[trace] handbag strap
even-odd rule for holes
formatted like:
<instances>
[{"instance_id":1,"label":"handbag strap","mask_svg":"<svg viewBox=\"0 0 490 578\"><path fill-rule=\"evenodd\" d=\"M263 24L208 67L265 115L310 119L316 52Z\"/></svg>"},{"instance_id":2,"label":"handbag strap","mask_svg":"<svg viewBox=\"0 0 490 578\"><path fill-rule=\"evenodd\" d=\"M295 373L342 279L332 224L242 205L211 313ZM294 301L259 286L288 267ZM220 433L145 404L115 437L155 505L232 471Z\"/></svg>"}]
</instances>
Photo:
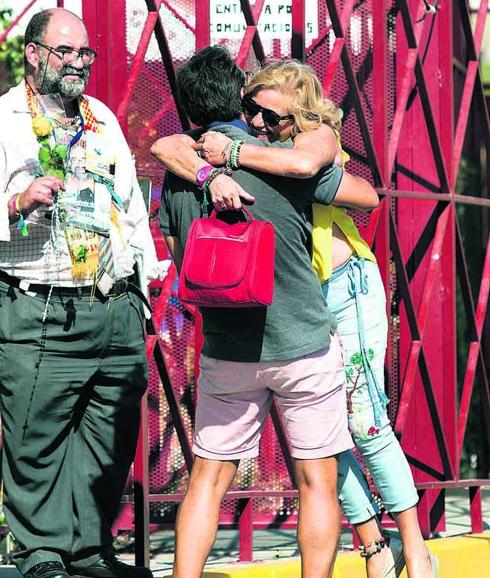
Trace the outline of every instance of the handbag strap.
<instances>
[{"instance_id":1,"label":"handbag strap","mask_svg":"<svg viewBox=\"0 0 490 578\"><path fill-rule=\"evenodd\" d=\"M239 211L232 211L237 214L241 213L243 214L244 213L246 217L246 220L250 221L254 221L255 220L248 208L243 205L242 204L242 209ZM216 211L216 210L213 206L213 208L210 214L209 213L209 218L216 219L218 219L220 212Z\"/></svg>"}]
</instances>

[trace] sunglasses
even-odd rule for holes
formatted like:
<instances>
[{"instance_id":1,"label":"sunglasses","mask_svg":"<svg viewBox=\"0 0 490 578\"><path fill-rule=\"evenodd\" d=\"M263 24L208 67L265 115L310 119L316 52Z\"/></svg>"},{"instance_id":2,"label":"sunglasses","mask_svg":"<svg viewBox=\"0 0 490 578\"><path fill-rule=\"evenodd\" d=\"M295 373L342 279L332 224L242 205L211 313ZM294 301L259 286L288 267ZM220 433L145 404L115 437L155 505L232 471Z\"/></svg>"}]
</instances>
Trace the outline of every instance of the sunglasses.
<instances>
[{"instance_id":1,"label":"sunglasses","mask_svg":"<svg viewBox=\"0 0 490 578\"><path fill-rule=\"evenodd\" d=\"M289 114L282 116L272 110L263 107L256 103L254 99L251 96L247 95L242 98L242 107L244 112L248 117L253 118L260 113L262 114L262 118L265 124L271 127L277 126L281 120L294 120L294 114Z\"/></svg>"}]
</instances>

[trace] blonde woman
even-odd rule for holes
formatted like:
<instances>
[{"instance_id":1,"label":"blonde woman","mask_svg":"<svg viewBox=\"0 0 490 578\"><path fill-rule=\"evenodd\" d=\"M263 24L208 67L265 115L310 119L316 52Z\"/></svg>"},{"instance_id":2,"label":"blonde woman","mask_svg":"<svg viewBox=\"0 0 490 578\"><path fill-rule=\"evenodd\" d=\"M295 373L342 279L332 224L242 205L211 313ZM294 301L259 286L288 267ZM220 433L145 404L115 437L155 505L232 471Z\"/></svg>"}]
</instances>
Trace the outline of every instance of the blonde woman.
<instances>
[{"instance_id":1,"label":"blonde woman","mask_svg":"<svg viewBox=\"0 0 490 578\"><path fill-rule=\"evenodd\" d=\"M350 432L377 485L386 507L395 518L402 538L409 578L436 578L438 562L426 549L417 520L416 505L418 498L408 463L392 430L386 411L387 398L384 392L383 370L387 333L386 298L374 256L343 207L313 205L313 265L321 283L328 307L336 316L345 351ZM342 165L345 157L339 145L341 113L322 93L321 85L310 67L295 61L281 61L267 66L249 80L242 99L243 110L252 135L277 146L261 146L233 141L221 133L205 132L194 145L177 134L165 143L165 164L173 172L188 179L196 165L189 166L183 151L189 147L195 149L204 160L213 165L226 164L300 179L312 177L325 165L334 161ZM377 510L370 497L369 488L357 462L349 451L339 455L339 495L345 515L356 528L362 544L360 553L366 560L367 578L393 578L401 573L405 561L398 542L393 539L389 549L377 523ZM212 201L222 210L240 208L239 190L223 175L209 186ZM345 205L363 207L355 192Z\"/></svg>"}]
</instances>

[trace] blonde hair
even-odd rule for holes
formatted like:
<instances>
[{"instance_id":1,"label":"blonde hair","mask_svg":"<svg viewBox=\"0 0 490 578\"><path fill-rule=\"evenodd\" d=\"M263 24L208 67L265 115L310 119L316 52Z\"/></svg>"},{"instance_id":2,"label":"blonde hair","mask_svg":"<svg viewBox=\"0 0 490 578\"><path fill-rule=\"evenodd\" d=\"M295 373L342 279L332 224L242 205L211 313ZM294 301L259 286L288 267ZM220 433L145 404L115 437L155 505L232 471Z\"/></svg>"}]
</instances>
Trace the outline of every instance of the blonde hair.
<instances>
[{"instance_id":1,"label":"blonde hair","mask_svg":"<svg viewBox=\"0 0 490 578\"><path fill-rule=\"evenodd\" d=\"M317 129L323 122L339 133L341 127L342 111L329 99L324 97L320 81L311 67L295 60L284 60L275 62L265 67L249 78L245 86L245 92L253 96L264 89L275 90L289 97L288 113L294 114L294 124L292 130L292 135Z\"/></svg>"}]
</instances>

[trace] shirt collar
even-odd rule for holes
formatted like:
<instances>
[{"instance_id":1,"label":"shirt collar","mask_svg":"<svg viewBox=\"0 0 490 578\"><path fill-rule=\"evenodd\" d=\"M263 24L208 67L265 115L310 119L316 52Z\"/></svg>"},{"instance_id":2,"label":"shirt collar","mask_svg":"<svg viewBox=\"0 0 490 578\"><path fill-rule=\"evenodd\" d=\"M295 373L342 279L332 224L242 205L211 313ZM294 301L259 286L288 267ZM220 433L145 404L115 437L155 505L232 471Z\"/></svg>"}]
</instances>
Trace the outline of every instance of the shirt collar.
<instances>
[{"instance_id":1,"label":"shirt collar","mask_svg":"<svg viewBox=\"0 0 490 578\"><path fill-rule=\"evenodd\" d=\"M244 132L249 133L249 128L247 124L244 120L240 119L233 119L235 120L227 121L215 121L213 122L208 125L208 129L211 129L220 126L226 125L230 125L238 128Z\"/></svg>"}]
</instances>

